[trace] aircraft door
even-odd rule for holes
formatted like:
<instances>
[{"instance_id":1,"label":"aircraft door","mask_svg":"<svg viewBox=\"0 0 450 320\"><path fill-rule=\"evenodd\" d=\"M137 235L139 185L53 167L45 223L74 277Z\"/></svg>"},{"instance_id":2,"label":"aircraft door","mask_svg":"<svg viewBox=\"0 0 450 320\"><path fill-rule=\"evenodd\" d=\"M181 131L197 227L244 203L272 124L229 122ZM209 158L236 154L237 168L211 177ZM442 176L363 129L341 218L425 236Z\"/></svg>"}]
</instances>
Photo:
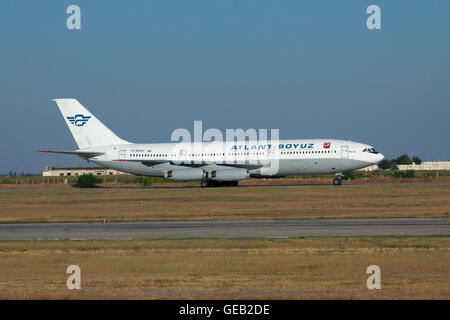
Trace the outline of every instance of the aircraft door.
<instances>
[{"instance_id":1,"label":"aircraft door","mask_svg":"<svg viewBox=\"0 0 450 320\"><path fill-rule=\"evenodd\" d=\"M276 154L276 152L274 148L268 148L267 151L267 159L271 161L271 160L275 160L277 159Z\"/></svg>"},{"instance_id":2,"label":"aircraft door","mask_svg":"<svg viewBox=\"0 0 450 320\"><path fill-rule=\"evenodd\" d=\"M347 145L343 145L345 146L341 146L341 158L346 159L348 159L349 155L349 146Z\"/></svg>"},{"instance_id":3,"label":"aircraft door","mask_svg":"<svg viewBox=\"0 0 450 320\"><path fill-rule=\"evenodd\" d=\"M265 162L264 166L260 170L261 175L277 175L279 172L280 168L278 156L277 151L273 148L268 148L267 151L267 160L265 160Z\"/></svg>"},{"instance_id":4,"label":"aircraft door","mask_svg":"<svg viewBox=\"0 0 450 320\"><path fill-rule=\"evenodd\" d=\"M179 150L179 161L182 163L186 162L187 152L185 149L181 149L183 150Z\"/></svg>"},{"instance_id":5,"label":"aircraft door","mask_svg":"<svg viewBox=\"0 0 450 320\"><path fill-rule=\"evenodd\" d=\"M126 158L126 150L119 150L119 159L121 160L125 160Z\"/></svg>"}]
</instances>

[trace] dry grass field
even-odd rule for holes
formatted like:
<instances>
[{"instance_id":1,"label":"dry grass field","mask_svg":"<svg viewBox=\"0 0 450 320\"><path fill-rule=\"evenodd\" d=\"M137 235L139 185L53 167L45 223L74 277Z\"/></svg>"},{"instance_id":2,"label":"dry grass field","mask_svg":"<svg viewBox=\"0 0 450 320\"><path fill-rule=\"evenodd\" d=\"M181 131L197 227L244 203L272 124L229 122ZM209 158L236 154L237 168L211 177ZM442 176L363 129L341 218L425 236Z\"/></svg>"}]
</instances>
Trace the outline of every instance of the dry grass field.
<instances>
[{"instance_id":1,"label":"dry grass field","mask_svg":"<svg viewBox=\"0 0 450 320\"><path fill-rule=\"evenodd\" d=\"M373 237L339 238L274 239L131 240L103 241L68 241L0 242L0 299L226 299L450 299L450 239L446 237ZM374 264L381 267L381 290L367 290L366 285L366 267ZM81 290L67 290L66 285L66 267L74 264L81 268Z\"/></svg>"},{"instance_id":2,"label":"dry grass field","mask_svg":"<svg viewBox=\"0 0 450 320\"><path fill-rule=\"evenodd\" d=\"M399 184L397 185L360 185L340 187L331 186L255 187L223 188L202 189L198 188L170 188L166 189L146 188L104 188L88 189L70 188L25 190L0 192L0 223L27 222L68 222L101 221L105 219L109 222L121 221L208 220L318 218L367 218L380 217L389 218L412 217L450 217L450 184Z\"/></svg>"},{"instance_id":3,"label":"dry grass field","mask_svg":"<svg viewBox=\"0 0 450 320\"><path fill-rule=\"evenodd\" d=\"M0 299L282 299L450 299L450 237L336 237L331 238L257 239L108 240L82 241L0 241ZM419 217L450 217L450 184L397 184L393 185L357 185L344 187L320 186L214 188L210 189L190 188L108 188L82 189L69 187L40 189L27 189L0 192L0 223L27 222L123 221L322 218ZM366 285L366 267L374 264L380 266L382 274L382 290L367 290ZM66 286L66 267L74 264L80 266L82 274L82 290L68 290Z\"/></svg>"}]
</instances>

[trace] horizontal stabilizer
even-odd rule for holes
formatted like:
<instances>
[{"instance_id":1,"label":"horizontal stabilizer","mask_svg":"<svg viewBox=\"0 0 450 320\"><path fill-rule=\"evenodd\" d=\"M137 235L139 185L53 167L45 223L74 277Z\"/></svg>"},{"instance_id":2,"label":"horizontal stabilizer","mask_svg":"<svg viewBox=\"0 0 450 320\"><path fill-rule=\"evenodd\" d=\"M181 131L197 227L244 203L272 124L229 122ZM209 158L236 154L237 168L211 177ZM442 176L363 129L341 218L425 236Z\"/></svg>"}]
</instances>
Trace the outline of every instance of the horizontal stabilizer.
<instances>
[{"instance_id":1,"label":"horizontal stabilizer","mask_svg":"<svg viewBox=\"0 0 450 320\"><path fill-rule=\"evenodd\" d=\"M90 158L105 154L104 152L85 151L64 151L46 150L38 150L37 152L55 153L62 154L77 155L84 158Z\"/></svg>"}]
</instances>

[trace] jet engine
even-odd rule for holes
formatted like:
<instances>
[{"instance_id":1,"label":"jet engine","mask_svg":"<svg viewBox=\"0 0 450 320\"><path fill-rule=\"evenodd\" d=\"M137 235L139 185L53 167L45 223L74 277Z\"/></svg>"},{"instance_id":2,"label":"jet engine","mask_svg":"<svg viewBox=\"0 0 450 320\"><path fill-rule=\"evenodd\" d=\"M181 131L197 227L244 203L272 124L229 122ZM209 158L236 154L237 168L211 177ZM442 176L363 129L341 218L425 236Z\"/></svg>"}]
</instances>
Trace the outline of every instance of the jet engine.
<instances>
[{"instance_id":1,"label":"jet engine","mask_svg":"<svg viewBox=\"0 0 450 320\"><path fill-rule=\"evenodd\" d=\"M168 179L175 180L202 180L206 178L206 173L203 169L197 168L192 168L188 169L179 169L166 171L163 176Z\"/></svg>"},{"instance_id":2,"label":"jet engine","mask_svg":"<svg viewBox=\"0 0 450 320\"><path fill-rule=\"evenodd\" d=\"M222 181L234 181L248 179L249 177L249 173L247 169L239 168L234 168L230 169L216 170L210 172L210 178L211 180Z\"/></svg>"}]
</instances>

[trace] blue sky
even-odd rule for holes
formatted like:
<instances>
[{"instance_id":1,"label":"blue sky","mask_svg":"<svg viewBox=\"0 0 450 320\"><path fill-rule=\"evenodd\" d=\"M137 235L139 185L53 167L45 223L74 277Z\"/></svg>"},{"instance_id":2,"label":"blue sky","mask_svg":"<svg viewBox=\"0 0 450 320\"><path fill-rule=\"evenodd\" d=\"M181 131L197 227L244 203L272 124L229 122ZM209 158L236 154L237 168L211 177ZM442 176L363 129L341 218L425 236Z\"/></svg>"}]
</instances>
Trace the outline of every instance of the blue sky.
<instances>
[{"instance_id":1,"label":"blue sky","mask_svg":"<svg viewBox=\"0 0 450 320\"><path fill-rule=\"evenodd\" d=\"M136 142L167 142L175 128L193 129L193 120L203 120L203 128L280 128L280 138L327 138L348 139L373 145L390 158L406 153L420 156L425 160L450 159L450 1L284 1L249 0L137 1L89 1L65 0L45 1L1 0L0 5L0 82L2 115L0 125L1 173L12 171L39 172L47 165L73 165L86 163L77 157L35 153L40 149L75 149L76 145L52 98L76 98L122 138ZM371 3L381 7L381 30L370 31L366 27L366 9ZM81 7L81 30L68 30L66 9L71 3Z\"/></svg>"}]
</instances>

